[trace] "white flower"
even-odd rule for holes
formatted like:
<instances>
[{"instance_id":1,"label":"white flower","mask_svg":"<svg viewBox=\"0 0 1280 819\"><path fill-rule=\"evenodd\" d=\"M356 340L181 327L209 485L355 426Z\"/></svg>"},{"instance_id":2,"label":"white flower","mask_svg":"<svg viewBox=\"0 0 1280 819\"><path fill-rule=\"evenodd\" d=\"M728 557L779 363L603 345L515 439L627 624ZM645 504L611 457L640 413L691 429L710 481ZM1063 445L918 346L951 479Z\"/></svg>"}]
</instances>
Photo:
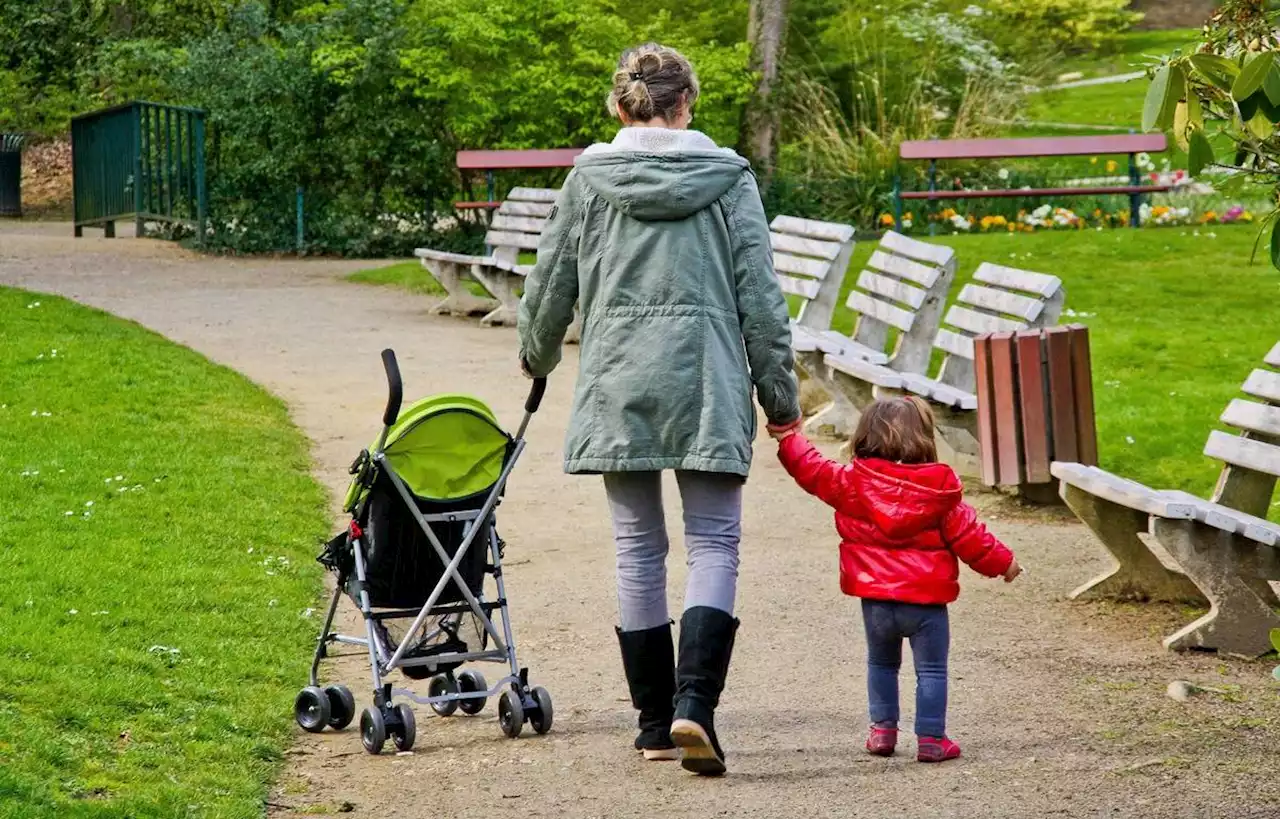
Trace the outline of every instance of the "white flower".
<instances>
[{"instance_id":1,"label":"white flower","mask_svg":"<svg viewBox=\"0 0 1280 819\"><path fill-rule=\"evenodd\" d=\"M68 610L68 615L78 615L78 610L74 609Z\"/></svg>"},{"instance_id":2,"label":"white flower","mask_svg":"<svg viewBox=\"0 0 1280 819\"><path fill-rule=\"evenodd\" d=\"M90 500L85 503L85 507L91 507L94 505L94 501Z\"/></svg>"},{"instance_id":3,"label":"white flower","mask_svg":"<svg viewBox=\"0 0 1280 819\"><path fill-rule=\"evenodd\" d=\"M300 617L305 618L309 618L313 616L315 609L310 607L308 607L301 613Z\"/></svg>"},{"instance_id":4,"label":"white flower","mask_svg":"<svg viewBox=\"0 0 1280 819\"><path fill-rule=\"evenodd\" d=\"M41 303L37 301L27 305L27 309L31 309L40 307Z\"/></svg>"},{"instance_id":5,"label":"white flower","mask_svg":"<svg viewBox=\"0 0 1280 819\"><path fill-rule=\"evenodd\" d=\"M1126 442L1131 445L1135 443L1135 439L1131 436L1126 436Z\"/></svg>"},{"instance_id":6,"label":"white flower","mask_svg":"<svg viewBox=\"0 0 1280 819\"><path fill-rule=\"evenodd\" d=\"M268 606L272 608L276 607L278 605L278 601L279 600L273 599L268 602Z\"/></svg>"},{"instance_id":7,"label":"white flower","mask_svg":"<svg viewBox=\"0 0 1280 819\"><path fill-rule=\"evenodd\" d=\"M1001 168L997 173L998 178L1002 180L1007 180L1009 177L1009 172L1006 168Z\"/></svg>"},{"instance_id":8,"label":"white flower","mask_svg":"<svg viewBox=\"0 0 1280 819\"><path fill-rule=\"evenodd\" d=\"M166 653L172 656L180 654L180 650L177 648L169 647L161 645L153 645L148 650L148 652L153 654Z\"/></svg>"},{"instance_id":9,"label":"white flower","mask_svg":"<svg viewBox=\"0 0 1280 819\"><path fill-rule=\"evenodd\" d=\"M92 616L100 616L107 615L110 613L106 610L100 610L98 611L92 612Z\"/></svg>"},{"instance_id":10,"label":"white flower","mask_svg":"<svg viewBox=\"0 0 1280 819\"><path fill-rule=\"evenodd\" d=\"M75 514L74 511L69 510L64 513L65 516L72 516Z\"/></svg>"}]
</instances>

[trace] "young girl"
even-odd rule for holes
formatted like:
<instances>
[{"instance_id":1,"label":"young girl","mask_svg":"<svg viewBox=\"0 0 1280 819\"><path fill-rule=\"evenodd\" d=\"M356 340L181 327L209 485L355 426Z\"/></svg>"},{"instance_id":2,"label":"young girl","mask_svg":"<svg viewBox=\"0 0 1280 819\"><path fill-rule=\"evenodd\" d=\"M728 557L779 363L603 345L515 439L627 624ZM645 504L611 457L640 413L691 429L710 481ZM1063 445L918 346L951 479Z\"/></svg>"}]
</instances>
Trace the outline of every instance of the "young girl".
<instances>
[{"instance_id":1,"label":"young girl","mask_svg":"<svg viewBox=\"0 0 1280 819\"><path fill-rule=\"evenodd\" d=\"M853 462L848 467L825 458L797 430L798 424L768 427L771 435L780 442L780 461L801 487L836 509L835 523L841 538L840 579L843 592L861 598L867 646L870 731L866 746L869 754L891 756L896 746L899 714L898 679L903 638L910 640L917 677L915 729L919 762L939 762L960 757L960 747L946 736L947 664L949 645L948 604L958 598L958 558L983 575L1011 581L1022 571L1011 552L977 521L974 509L962 501L962 486L952 468L936 462L933 413L921 398L910 397L876 401L864 412L852 440Z\"/></svg>"}]
</instances>

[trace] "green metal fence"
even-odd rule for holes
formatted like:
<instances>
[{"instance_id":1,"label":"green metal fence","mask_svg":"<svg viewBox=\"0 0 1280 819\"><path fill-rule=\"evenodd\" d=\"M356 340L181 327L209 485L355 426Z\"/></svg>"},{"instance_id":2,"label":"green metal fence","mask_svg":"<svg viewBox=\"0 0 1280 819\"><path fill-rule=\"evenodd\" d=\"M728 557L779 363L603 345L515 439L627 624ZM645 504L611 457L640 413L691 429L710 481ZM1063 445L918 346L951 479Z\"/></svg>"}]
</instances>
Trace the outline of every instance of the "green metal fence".
<instances>
[{"instance_id":1,"label":"green metal fence","mask_svg":"<svg viewBox=\"0 0 1280 819\"><path fill-rule=\"evenodd\" d=\"M115 235L115 220L135 219L137 236L144 235L146 222L182 224L192 227L199 242L206 236L207 198L205 183L205 112L199 109L135 102L83 115L72 119L73 190L75 235L80 237L84 226L101 226L108 238Z\"/></svg>"}]
</instances>

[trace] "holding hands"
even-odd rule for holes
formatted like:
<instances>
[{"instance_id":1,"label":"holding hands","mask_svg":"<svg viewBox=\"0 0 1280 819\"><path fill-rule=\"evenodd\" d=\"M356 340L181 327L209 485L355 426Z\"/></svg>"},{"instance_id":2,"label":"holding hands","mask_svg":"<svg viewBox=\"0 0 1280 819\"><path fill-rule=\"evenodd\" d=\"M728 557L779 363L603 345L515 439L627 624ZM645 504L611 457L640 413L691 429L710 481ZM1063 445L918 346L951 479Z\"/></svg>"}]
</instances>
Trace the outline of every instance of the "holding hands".
<instances>
[{"instance_id":1,"label":"holding hands","mask_svg":"<svg viewBox=\"0 0 1280 819\"><path fill-rule=\"evenodd\" d=\"M803 421L803 415L794 421L784 425L767 424L766 429L770 437L779 442L797 433L802 425Z\"/></svg>"}]
</instances>

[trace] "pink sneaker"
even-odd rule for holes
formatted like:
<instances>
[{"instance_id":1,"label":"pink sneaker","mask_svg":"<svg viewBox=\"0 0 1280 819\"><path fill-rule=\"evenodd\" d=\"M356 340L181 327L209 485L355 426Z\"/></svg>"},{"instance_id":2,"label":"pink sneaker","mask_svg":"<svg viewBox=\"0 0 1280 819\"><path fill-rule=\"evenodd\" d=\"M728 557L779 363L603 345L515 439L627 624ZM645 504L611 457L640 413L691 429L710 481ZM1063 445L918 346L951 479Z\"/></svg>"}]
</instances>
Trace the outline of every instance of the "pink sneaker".
<instances>
[{"instance_id":1,"label":"pink sneaker","mask_svg":"<svg viewBox=\"0 0 1280 819\"><path fill-rule=\"evenodd\" d=\"M930 763L941 762L961 757L961 747L947 737L931 737L919 736L918 741L918 751L917 758L919 762Z\"/></svg>"},{"instance_id":2,"label":"pink sneaker","mask_svg":"<svg viewBox=\"0 0 1280 819\"><path fill-rule=\"evenodd\" d=\"M897 728L881 728L872 724L866 744L867 752L873 755L887 757L894 755L898 732Z\"/></svg>"}]
</instances>

